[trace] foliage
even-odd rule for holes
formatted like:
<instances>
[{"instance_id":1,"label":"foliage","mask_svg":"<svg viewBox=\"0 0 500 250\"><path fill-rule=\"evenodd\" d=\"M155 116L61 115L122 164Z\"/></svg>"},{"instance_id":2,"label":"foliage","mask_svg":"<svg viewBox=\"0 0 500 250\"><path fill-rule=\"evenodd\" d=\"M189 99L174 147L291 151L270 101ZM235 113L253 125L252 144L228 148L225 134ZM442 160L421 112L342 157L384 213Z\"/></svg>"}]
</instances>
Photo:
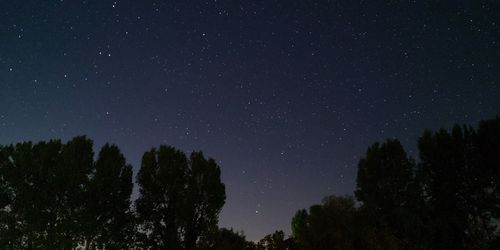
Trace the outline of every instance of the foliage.
<instances>
[{"instance_id":1,"label":"foliage","mask_svg":"<svg viewBox=\"0 0 500 250\"><path fill-rule=\"evenodd\" d=\"M426 130L419 140L419 146L422 171L425 177L423 182L428 203L431 209L430 215L435 222L431 225L433 234L432 241L433 245L442 249L482 249L487 248L487 243L497 237L492 221L500 217L500 197L499 193L500 171L500 118L480 122L478 130L469 127L461 127L457 125L449 132L445 130L440 130L434 133Z\"/></svg>"},{"instance_id":2,"label":"foliage","mask_svg":"<svg viewBox=\"0 0 500 250\"><path fill-rule=\"evenodd\" d=\"M364 217L362 226L376 239L377 245L387 249L405 249L425 247L426 239L424 224L426 218L424 213L425 209L423 198L420 192L420 186L416 174L416 162L408 156L399 141L390 139L381 144L376 143L369 147L365 156L360 160L358 165L357 188L355 192L357 199L361 202L360 215Z\"/></svg>"},{"instance_id":3,"label":"foliage","mask_svg":"<svg viewBox=\"0 0 500 250\"><path fill-rule=\"evenodd\" d=\"M261 240L260 240L258 245L262 247L267 250L285 250L285 239L283 231L276 231L272 234L267 235Z\"/></svg>"},{"instance_id":4,"label":"foliage","mask_svg":"<svg viewBox=\"0 0 500 250\"><path fill-rule=\"evenodd\" d=\"M133 227L133 216L130 210L130 197L133 185L132 180L132 167L126 163L126 161L117 146L106 144L101 150L95 165L95 171L92 175L88 188L87 203L85 214L86 235L85 242L86 246L91 246L101 248L123 249L132 243Z\"/></svg>"},{"instance_id":5,"label":"foliage","mask_svg":"<svg viewBox=\"0 0 500 250\"><path fill-rule=\"evenodd\" d=\"M57 140L32 144L31 142L21 143L0 148L0 184L2 188L0 194L0 216L1 220L0 237L1 245L8 249L71 249L91 240L101 241L101 245L111 247L114 243L123 242L124 233L120 230L124 225L116 222L122 218L127 217L130 209L129 202L132 186L132 174L131 167L125 164L125 160L116 146L105 145L96 163L93 159L92 141L83 136L76 137L64 144Z\"/></svg>"},{"instance_id":6,"label":"foliage","mask_svg":"<svg viewBox=\"0 0 500 250\"><path fill-rule=\"evenodd\" d=\"M171 147L161 146L158 151L154 149L144 154L142 166L137 178L140 186L140 197L136 200L137 211L131 210L132 176L132 167L128 164L117 146L105 144L94 162L93 142L82 135L64 143L58 140L44 141L35 144L28 142L5 146L0 146L0 245L7 249L73 249L79 245L89 249L125 249L135 247L142 247L181 249L195 249L204 242L211 242L211 233L217 231L218 215L225 201L225 189L220 179L220 168L213 159L206 159L201 152L194 152L187 158L185 154Z\"/></svg>"},{"instance_id":7,"label":"foliage","mask_svg":"<svg viewBox=\"0 0 500 250\"><path fill-rule=\"evenodd\" d=\"M144 154L141 169L138 174L137 181L140 187L140 196L136 201L137 216L141 232L139 238L143 247L151 248L184 249L195 249L198 242L209 235L211 231L216 229L219 213L225 201L225 188L220 179L220 169L213 159L205 159L201 152L193 152L189 158L182 152L172 147L160 146L159 150L154 149Z\"/></svg>"},{"instance_id":8,"label":"foliage","mask_svg":"<svg viewBox=\"0 0 500 250\"><path fill-rule=\"evenodd\" d=\"M355 242L354 228L355 222L354 220L356 211L354 199L348 196L344 197L330 196L324 199L321 205L314 205L310 207L308 212L304 210L299 210L292 220L294 224L293 236L297 243L300 249L315 249L319 250L324 249L352 249Z\"/></svg>"},{"instance_id":9,"label":"foliage","mask_svg":"<svg viewBox=\"0 0 500 250\"><path fill-rule=\"evenodd\" d=\"M200 151L188 155L172 147L164 146L145 152L137 178L139 196L135 203L135 210L131 208L132 170L117 146L105 144L94 160L93 142L84 136L76 137L65 143L58 140L42 141L38 143L25 142L12 145L0 145L0 244L3 249L73 249L78 246L88 249L240 249L253 250L392 249L497 249L500 244L500 150L500 117L480 122L478 128L454 126L452 130L425 131L418 141L419 159L415 160L408 155L399 141L394 139L371 145L359 162L355 196L328 196L319 204L297 211L291 222L292 236L286 238L283 231L275 231L256 243L247 241L242 233L217 227L218 216L225 201L225 188L221 180L220 168L213 159L206 159Z\"/></svg>"},{"instance_id":10,"label":"foliage","mask_svg":"<svg viewBox=\"0 0 500 250\"><path fill-rule=\"evenodd\" d=\"M454 126L450 132L443 129L436 132L425 131L418 141L418 146L420 159L418 163L408 156L398 140L388 140L382 144L376 143L369 147L365 156L359 160L357 182L355 193L359 206L349 197L329 197L320 205L312 205L309 211L299 210L291 221L292 237L303 249L497 249L500 241L498 223L500 216L500 124L500 117L480 122L478 128Z\"/></svg>"},{"instance_id":11,"label":"foliage","mask_svg":"<svg viewBox=\"0 0 500 250\"><path fill-rule=\"evenodd\" d=\"M255 244L247 241L243 233L236 232L231 229L222 228L217 231L213 238L213 244L207 249L222 250L255 250L256 248Z\"/></svg>"}]
</instances>

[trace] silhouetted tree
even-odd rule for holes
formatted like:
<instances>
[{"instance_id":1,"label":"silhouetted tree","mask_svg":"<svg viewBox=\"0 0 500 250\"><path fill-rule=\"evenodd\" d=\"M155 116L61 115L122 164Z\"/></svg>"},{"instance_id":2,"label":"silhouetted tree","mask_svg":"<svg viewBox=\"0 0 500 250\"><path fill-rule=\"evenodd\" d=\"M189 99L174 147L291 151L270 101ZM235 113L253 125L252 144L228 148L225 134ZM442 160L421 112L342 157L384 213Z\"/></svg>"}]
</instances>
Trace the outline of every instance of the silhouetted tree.
<instances>
[{"instance_id":1,"label":"silhouetted tree","mask_svg":"<svg viewBox=\"0 0 500 250\"><path fill-rule=\"evenodd\" d=\"M14 204L15 192L12 181L12 176L14 168L14 163L12 158L13 148L12 146L5 146L7 147L0 146L0 245L4 246L7 249L13 249L17 245L22 245L19 241L20 237L20 231L16 224L16 218L14 208Z\"/></svg>"},{"instance_id":2,"label":"silhouetted tree","mask_svg":"<svg viewBox=\"0 0 500 250\"><path fill-rule=\"evenodd\" d=\"M355 194L361 206L355 207L353 199L333 197L319 205L310 206L309 211L299 210L292 220L292 234L301 249L490 249L497 249L500 241L500 152L500 118L480 122L477 129L456 126L449 132L443 129L436 132L426 131L419 140L420 161L417 165L414 160L409 158L398 140L388 140L382 144L376 143L368 148L366 155L360 161L358 167L357 186Z\"/></svg>"},{"instance_id":3,"label":"silhouetted tree","mask_svg":"<svg viewBox=\"0 0 500 250\"><path fill-rule=\"evenodd\" d=\"M130 210L130 197L133 185L132 180L132 167L126 163L126 161L117 146L106 144L101 150L95 165L95 170L90 181L87 193L88 201L85 212L85 222L86 228L85 245L87 249L98 247L104 249L125 249L129 247L132 242L132 237L134 233L133 217Z\"/></svg>"},{"instance_id":4,"label":"silhouetted tree","mask_svg":"<svg viewBox=\"0 0 500 250\"><path fill-rule=\"evenodd\" d=\"M420 185L416 178L416 165L414 160L408 157L400 142L396 140L388 140L382 144L376 143L369 147L365 156L360 160L358 165L357 186L355 193L357 199L362 203L360 216L364 217L364 226L372 235L376 241L375 245L379 245L385 249L415 249L426 248L425 241L426 237L424 224L425 218L425 208L421 194Z\"/></svg>"},{"instance_id":5,"label":"silhouetted tree","mask_svg":"<svg viewBox=\"0 0 500 250\"><path fill-rule=\"evenodd\" d=\"M266 250L286 250L287 246L285 240L284 232L280 230L279 231L275 231L274 233L267 235L262 239L259 241L258 246Z\"/></svg>"},{"instance_id":6,"label":"silhouetted tree","mask_svg":"<svg viewBox=\"0 0 500 250\"><path fill-rule=\"evenodd\" d=\"M323 199L322 205L314 205L310 207L309 212L302 210L298 211L292 220L292 227L293 237L300 249L311 250L315 249L319 250L324 249L354 249L354 244L356 240L354 235L356 210L353 197L344 197L330 196Z\"/></svg>"},{"instance_id":7,"label":"silhouetted tree","mask_svg":"<svg viewBox=\"0 0 500 250\"><path fill-rule=\"evenodd\" d=\"M29 142L3 148L1 164L2 176L2 185L7 187L3 200L9 203L3 209L5 221L3 233L7 234L2 240L15 249L23 248L34 249L72 249L81 239L82 221L85 202L84 196L88 182L88 177L92 170L93 162L92 142L84 137L76 137L64 144L59 141L40 142L34 145Z\"/></svg>"},{"instance_id":8,"label":"silhouetted tree","mask_svg":"<svg viewBox=\"0 0 500 250\"><path fill-rule=\"evenodd\" d=\"M77 242L83 241L82 232L84 223L83 221L86 202L85 197L89 182L89 177L93 170L93 142L82 135L81 137L76 137L64 144L61 151L61 159L60 164L56 164L56 172L55 179L56 189L54 190L56 195L56 204L60 205L56 209L57 213L56 222L56 229L58 237L64 249L71 249L75 247Z\"/></svg>"},{"instance_id":9,"label":"silhouetted tree","mask_svg":"<svg viewBox=\"0 0 500 250\"><path fill-rule=\"evenodd\" d=\"M92 141L83 136L72 139L63 145L60 140L43 141L36 144L29 142L8 146L0 147L0 244L2 249L72 249L88 240L90 234L95 243L101 244L93 247L106 245L108 249L113 248L118 249L123 248L124 237L123 211L129 211L129 202L132 185L131 180L132 172L130 166L126 166L123 157L115 146L105 146L100 155L98 161L94 164L92 145Z\"/></svg>"},{"instance_id":10,"label":"silhouetted tree","mask_svg":"<svg viewBox=\"0 0 500 250\"><path fill-rule=\"evenodd\" d=\"M42 230L39 223L35 223L36 218L45 219L38 216L38 197L35 196L35 187L33 171L33 147L32 143L19 143L14 146L10 146L3 149L4 158L2 162L2 186L6 187L6 201L10 203L4 207L5 218L4 234L1 238L5 243L13 249L22 248L27 248L43 244L43 240L38 237Z\"/></svg>"},{"instance_id":11,"label":"silhouetted tree","mask_svg":"<svg viewBox=\"0 0 500 250\"><path fill-rule=\"evenodd\" d=\"M255 244L246 240L244 234L236 232L231 229L222 228L217 230L215 234L211 236L213 243L208 247L203 249L224 250L255 250L256 247Z\"/></svg>"},{"instance_id":12,"label":"silhouetted tree","mask_svg":"<svg viewBox=\"0 0 500 250\"><path fill-rule=\"evenodd\" d=\"M471 185L475 191L471 198L475 198L474 203L480 205L481 216L483 221L489 221L493 226L487 230L493 232L487 237L491 240L490 249L500 249L500 206L497 205L500 204L500 116L494 119L486 120L480 122L475 141L477 145L477 153L475 158L481 167L476 169L476 173L472 174L478 180L475 185Z\"/></svg>"},{"instance_id":13,"label":"silhouetted tree","mask_svg":"<svg viewBox=\"0 0 500 250\"><path fill-rule=\"evenodd\" d=\"M454 126L452 130L426 131L418 140L419 164L408 156L399 141L393 140L373 144L359 162L356 191L357 204L353 197L327 196L321 204L312 206L307 210L299 210L292 219L292 237L286 239L282 230L266 236L257 244L246 241L244 235L230 230L217 228L218 216L225 201L225 188L220 178L220 168L213 159L206 159L201 152L194 152L189 156L172 147L162 146L144 153L137 179L140 189L134 212L130 209L130 197L132 190L132 169L116 146L105 144L95 162L93 156L92 141L83 136L76 137L65 143L58 140L43 141L35 144L27 142L0 147L0 248L5 249L73 249L79 245L91 249L209 249L286 250L361 249L498 249L500 239L500 117L480 122L478 128Z\"/></svg>"},{"instance_id":14,"label":"silhouetted tree","mask_svg":"<svg viewBox=\"0 0 500 250\"><path fill-rule=\"evenodd\" d=\"M442 129L434 133L426 130L419 140L419 146L422 170L424 174L425 191L431 210L431 216L434 220L433 227L433 244L436 249L484 249L495 236L494 232L495 228L492 224L493 219L499 218L500 200L499 190L500 174L500 118L481 122L477 131L470 127L462 127L455 125L450 133Z\"/></svg>"},{"instance_id":15,"label":"silhouetted tree","mask_svg":"<svg viewBox=\"0 0 500 250\"><path fill-rule=\"evenodd\" d=\"M137 181L140 187L140 196L136 202L137 216L140 223L140 240L143 247L175 249L195 249L197 241L207 236L210 231L216 229L218 215L225 201L225 189L220 180L220 169L213 159L205 159L201 153L194 152L189 160L184 153L172 147L161 146L158 150L154 149L144 154L141 168L138 174Z\"/></svg>"},{"instance_id":16,"label":"silhouetted tree","mask_svg":"<svg viewBox=\"0 0 500 250\"><path fill-rule=\"evenodd\" d=\"M292 237L299 239L300 237L304 237L307 233L308 229L308 217L309 215L307 211L308 210L302 209L298 211L297 211L292 219L291 228L292 233Z\"/></svg>"},{"instance_id":17,"label":"silhouetted tree","mask_svg":"<svg viewBox=\"0 0 500 250\"><path fill-rule=\"evenodd\" d=\"M185 203L183 218L186 218L185 225L184 243L186 249L195 249L196 243L200 237L207 237L208 232L212 230L217 230L218 216L225 202L225 187L220 178L221 174L219 167L213 159L206 159L201 152L193 152L190 156Z\"/></svg>"},{"instance_id":18,"label":"silhouetted tree","mask_svg":"<svg viewBox=\"0 0 500 250\"><path fill-rule=\"evenodd\" d=\"M391 211L407 203L409 194L408 190L413 178L412 174L414 166L413 161L407 157L406 153L398 140L388 140L382 144L376 143L369 147L365 157L360 160L358 165L357 188L355 192L357 199L363 203L363 206L373 208L374 210Z\"/></svg>"}]
</instances>

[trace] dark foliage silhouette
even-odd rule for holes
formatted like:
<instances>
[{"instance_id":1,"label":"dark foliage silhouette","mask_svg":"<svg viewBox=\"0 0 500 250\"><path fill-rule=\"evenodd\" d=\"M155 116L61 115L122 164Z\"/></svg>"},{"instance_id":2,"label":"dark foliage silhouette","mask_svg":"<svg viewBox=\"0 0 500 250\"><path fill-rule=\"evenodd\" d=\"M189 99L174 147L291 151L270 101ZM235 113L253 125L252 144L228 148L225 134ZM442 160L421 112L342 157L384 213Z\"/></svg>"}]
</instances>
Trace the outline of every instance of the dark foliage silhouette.
<instances>
[{"instance_id":1,"label":"dark foliage silhouette","mask_svg":"<svg viewBox=\"0 0 500 250\"><path fill-rule=\"evenodd\" d=\"M320 205L312 205L309 211L299 210L291 221L292 237L302 249L495 249L499 245L500 191L500 118L493 119L480 122L478 128L454 126L451 132L443 129L436 132L426 130L418 140L419 158L418 162L409 157L398 140L388 140L382 144L376 143L369 147L365 156L359 161L356 194L358 205L352 198L330 197Z\"/></svg>"},{"instance_id":2,"label":"dark foliage silhouette","mask_svg":"<svg viewBox=\"0 0 500 250\"><path fill-rule=\"evenodd\" d=\"M423 182L430 209L430 215L435 223L432 224L432 244L440 249L486 249L488 242L493 240L497 236L493 222L500 217L499 209L500 199L499 190L500 178L500 118L481 122L477 130L470 127L455 125L451 131L441 130L434 133L427 130L419 140L419 146L422 171L424 175Z\"/></svg>"},{"instance_id":3,"label":"dark foliage silhouette","mask_svg":"<svg viewBox=\"0 0 500 250\"><path fill-rule=\"evenodd\" d=\"M201 152L193 152L189 158L182 152L172 147L160 146L158 150L154 149L144 154L141 169L136 180L140 187L140 196L136 201L136 205L139 230L139 241L143 247L157 249L161 248L174 249L196 249L198 243L206 241L211 231L216 230L219 213L225 202L225 188L220 179L220 169L213 159L205 159Z\"/></svg>"},{"instance_id":4,"label":"dark foliage silhouette","mask_svg":"<svg viewBox=\"0 0 500 250\"><path fill-rule=\"evenodd\" d=\"M252 242L247 241L243 233L236 232L232 229L220 228L222 229L217 230L215 234L213 235L212 244L206 247L206 249L232 250L255 250L257 245Z\"/></svg>"},{"instance_id":5,"label":"dark foliage silhouette","mask_svg":"<svg viewBox=\"0 0 500 250\"><path fill-rule=\"evenodd\" d=\"M220 168L212 158L207 159L201 152L194 152L189 155L170 146L162 146L144 153L137 177L139 196L132 207L133 172L117 146L105 144L94 159L93 142L84 136L76 137L63 144L59 139L35 143L25 142L12 145L0 145L0 245L2 249L162 249L209 249L284 250L365 249L499 249L500 235L500 117L480 122L477 128L456 125L449 131L442 129L435 132L426 130L418 140L418 159L411 158L398 140L393 139L371 145L359 162L356 188L353 196L328 196L319 204L297 211L291 222L292 235L288 237L280 230L268 235L257 243L247 241L242 233L217 227L218 216L225 202L225 187L221 180Z\"/></svg>"},{"instance_id":6,"label":"dark foliage silhouette","mask_svg":"<svg viewBox=\"0 0 500 250\"><path fill-rule=\"evenodd\" d=\"M88 201L85 212L85 245L87 249L92 248L122 249L131 245L134 232L133 216L130 210L130 197L133 185L132 180L132 167L126 163L124 156L121 153L117 146L106 144L101 150L95 165L95 169L89 184L87 197Z\"/></svg>"},{"instance_id":7,"label":"dark foliage silhouette","mask_svg":"<svg viewBox=\"0 0 500 250\"><path fill-rule=\"evenodd\" d=\"M334 246L338 249L352 249L355 242L354 231L354 219L356 210L353 197L342 197L330 196L323 199L322 205L314 205L309 208L309 211L303 210L298 211L292 220L292 229L293 235L300 249L315 249L320 250L325 249L330 249Z\"/></svg>"},{"instance_id":8,"label":"dark foliage silhouette","mask_svg":"<svg viewBox=\"0 0 500 250\"><path fill-rule=\"evenodd\" d=\"M287 244L285 240L285 236L283 232L284 231L276 231L272 234L266 235L264 238L259 241L258 246L259 247L268 250L283 250L287 249Z\"/></svg>"},{"instance_id":9,"label":"dark foliage silhouette","mask_svg":"<svg viewBox=\"0 0 500 250\"><path fill-rule=\"evenodd\" d=\"M362 205L359 212L363 218L363 225L379 246L385 249L413 249L417 246L423 246L426 239L423 213L424 209L423 198L419 191L420 187L417 176L417 170L415 161L408 157L400 142L396 140L388 140L382 144L376 143L369 147L365 156L359 162L358 166L357 187L355 191L356 198Z\"/></svg>"},{"instance_id":10,"label":"dark foliage silhouette","mask_svg":"<svg viewBox=\"0 0 500 250\"><path fill-rule=\"evenodd\" d=\"M3 229L0 238L4 246L13 249L72 249L83 239L86 199L91 175L94 167L92 145L92 141L84 137L76 137L64 144L56 140L34 144L29 142L3 147L1 155L2 184L7 192L8 202L3 204L2 210L3 214L2 219Z\"/></svg>"}]
</instances>

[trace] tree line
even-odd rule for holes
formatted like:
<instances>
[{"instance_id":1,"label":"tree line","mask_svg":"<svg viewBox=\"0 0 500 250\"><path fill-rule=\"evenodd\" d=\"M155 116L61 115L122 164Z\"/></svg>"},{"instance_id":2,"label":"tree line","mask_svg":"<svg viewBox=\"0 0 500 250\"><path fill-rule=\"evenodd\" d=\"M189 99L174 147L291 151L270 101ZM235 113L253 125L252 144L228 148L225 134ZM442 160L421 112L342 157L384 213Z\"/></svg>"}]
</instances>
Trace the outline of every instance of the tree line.
<instances>
[{"instance_id":1,"label":"tree line","mask_svg":"<svg viewBox=\"0 0 500 250\"><path fill-rule=\"evenodd\" d=\"M84 136L76 137L65 143L58 140L43 141L35 144L29 142L0 146L0 246L5 249L161 249L281 250L366 249L500 249L500 118L481 121L477 127L455 125L451 130L425 131L418 140L418 159L409 155L397 139L391 139L371 145L359 162L355 193L349 196L328 196L319 204L297 211L291 222L292 235L288 236L279 230L256 242L248 241L242 232L236 232L232 229L217 228L218 216L225 202L225 188L220 178L220 168L213 159L204 157L202 152L185 153L172 147L163 145L144 153L136 181L139 187L139 197L132 203L133 171L116 145L105 144L95 158L92 141Z\"/></svg>"},{"instance_id":2,"label":"tree line","mask_svg":"<svg viewBox=\"0 0 500 250\"><path fill-rule=\"evenodd\" d=\"M131 195L133 187L133 176L132 167L128 164L117 146L105 144L94 161L93 141L81 135L63 144L60 140L43 141L38 143L26 142L0 147L0 249L192 249L211 248L214 244L211 237L217 226L218 215L225 201L225 188L220 178L220 168L212 158L207 159L201 152L194 152L189 155L172 147L161 146L144 153L136 180L139 187L139 196L132 207Z\"/></svg>"},{"instance_id":3,"label":"tree line","mask_svg":"<svg viewBox=\"0 0 500 250\"><path fill-rule=\"evenodd\" d=\"M425 130L418 140L418 160L410 157L397 139L389 139L382 143L375 143L369 147L366 153L359 161L355 192L353 196L330 196L323 199L322 203L297 211L291 222L292 235L286 239L280 230L265 237L261 243L266 249L328 250L333 249L408 249L412 250L427 249L443 250L480 249L500 249L500 118L481 121L477 127L455 125L450 131L443 129L436 131Z\"/></svg>"}]
</instances>

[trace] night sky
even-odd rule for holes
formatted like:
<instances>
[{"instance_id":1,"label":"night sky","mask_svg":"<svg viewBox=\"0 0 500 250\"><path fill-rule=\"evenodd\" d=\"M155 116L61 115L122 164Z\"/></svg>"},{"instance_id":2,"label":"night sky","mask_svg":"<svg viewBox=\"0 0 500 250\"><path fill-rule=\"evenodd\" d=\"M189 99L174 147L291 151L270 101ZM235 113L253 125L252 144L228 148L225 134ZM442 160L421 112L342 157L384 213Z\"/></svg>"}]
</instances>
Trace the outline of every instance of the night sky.
<instances>
[{"instance_id":1,"label":"night sky","mask_svg":"<svg viewBox=\"0 0 500 250\"><path fill-rule=\"evenodd\" d=\"M172 145L185 151L202 150L220 163L226 189L227 199L220 218L220 225L244 231L248 239L255 240L278 229L290 233L290 221L296 210L318 203L324 196L352 194L355 184L357 162L372 142L398 137L411 154L415 156L416 140L425 128L450 127L454 122L474 124L480 120L500 115L500 0L422 1L154 1L0 0L0 145L27 140L37 141L53 138L67 140L73 136L85 134L95 141L95 152L106 142L116 143L137 172L143 152L161 144Z\"/></svg>"}]
</instances>

